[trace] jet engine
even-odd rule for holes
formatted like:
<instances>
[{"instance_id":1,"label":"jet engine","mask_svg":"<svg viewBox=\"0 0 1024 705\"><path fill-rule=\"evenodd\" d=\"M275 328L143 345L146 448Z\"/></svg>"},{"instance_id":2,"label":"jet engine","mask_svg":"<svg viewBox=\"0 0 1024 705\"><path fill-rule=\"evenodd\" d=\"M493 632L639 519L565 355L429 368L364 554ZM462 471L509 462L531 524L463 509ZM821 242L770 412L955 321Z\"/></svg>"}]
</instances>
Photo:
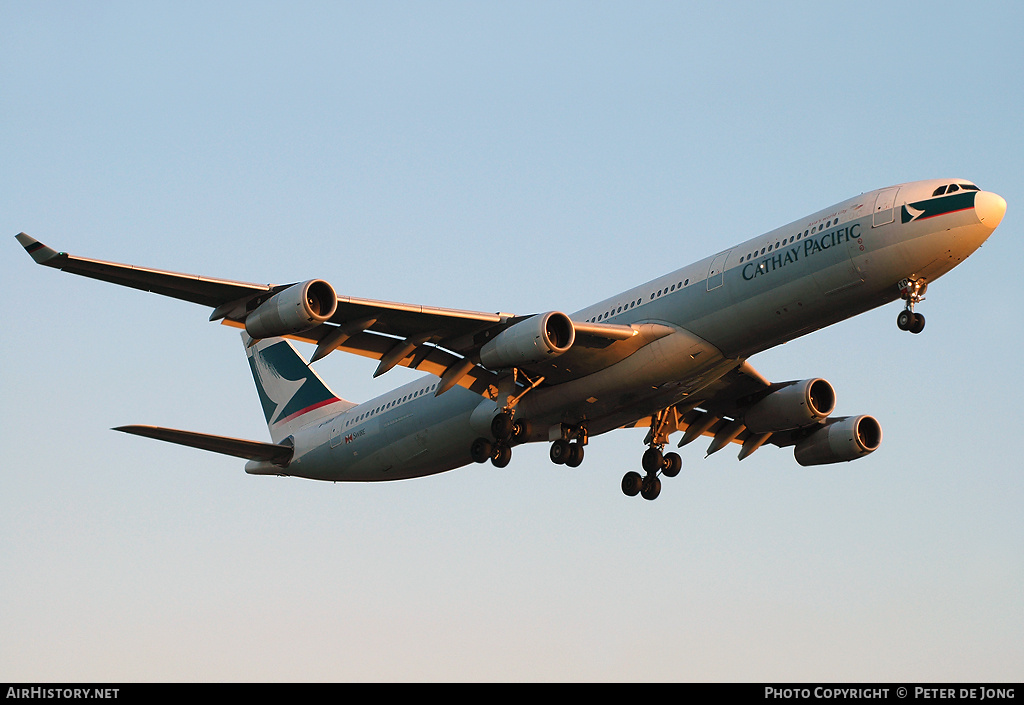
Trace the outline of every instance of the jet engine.
<instances>
[{"instance_id":1,"label":"jet engine","mask_svg":"<svg viewBox=\"0 0 1024 705\"><path fill-rule=\"evenodd\" d=\"M248 315L245 321L245 328L249 335L258 339L297 333L308 330L330 319L337 307L337 296L330 284L322 280L311 280L306 282L292 285L263 303Z\"/></svg>"},{"instance_id":2,"label":"jet engine","mask_svg":"<svg viewBox=\"0 0 1024 705\"><path fill-rule=\"evenodd\" d=\"M821 421L829 416L835 408L836 395L832 386L825 379L816 378L791 383L769 394L746 411L742 420L750 431L757 434L797 429L812 425Z\"/></svg>"},{"instance_id":3,"label":"jet engine","mask_svg":"<svg viewBox=\"0 0 1024 705\"><path fill-rule=\"evenodd\" d=\"M872 452L879 447L882 439L882 431L877 419L868 415L836 418L798 443L793 451L796 459L801 466L820 465L854 460Z\"/></svg>"},{"instance_id":4,"label":"jet engine","mask_svg":"<svg viewBox=\"0 0 1024 705\"><path fill-rule=\"evenodd\" d=\"M536 363L562 354L569 350L575 339L575 331L571 320L565 314L558 312L550 312L542 314L538 314L509 327L483 346L480 351L480 361L486 367L492 369L506 369L526 364Z\"/></svg>"}]
</instances>

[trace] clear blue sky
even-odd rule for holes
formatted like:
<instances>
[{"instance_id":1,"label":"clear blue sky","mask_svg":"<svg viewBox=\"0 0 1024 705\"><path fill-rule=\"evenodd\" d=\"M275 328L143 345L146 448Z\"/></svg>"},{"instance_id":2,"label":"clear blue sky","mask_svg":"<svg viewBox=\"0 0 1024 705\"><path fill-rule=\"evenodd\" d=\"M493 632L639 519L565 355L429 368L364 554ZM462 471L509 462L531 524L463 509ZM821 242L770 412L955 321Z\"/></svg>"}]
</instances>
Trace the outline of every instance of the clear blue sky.
<instances>
[{"instance_id":1,"label":"clear blue sky","mask_svg":"<svg viewBox=\"0 0 1024 705\"><path fill-rule=\"evenodd\" d=\"M0 680L667 680L1020 681L1024 661L1024 481L1021 457L1021 228L1024 11L1019 2L840 3L188 3L1 2L0 7L0 217L9 236L0 263L4 405L0 481ZM241 461L111 432L112 425L147 423L259 439L268 437L237 332L208 322L203 308L36 267L12 237L22 229L56 248L91 257L242 280L279 283L323 276L344 294L488 311L571 311L855 194L902 181L942 177L968 178L1006 197L1009 213L988 244L928 292L922 336L896 330L896 303L756 357L752 364L773 380L827 377L837 389L839 414L873 413L885 428L882 449L857 463L804 470L787 451L767 447L740 464L733 448L704 460L704 443L685 449L683 470L652 504L620 494L620 477L640 465L643 431L621 431L592 439L582 468L552 466L545 445L518 449L508 469L479 465L404 483L346 485L244 475ZM335 353L316 367L340 395L361 401L415 376L403 369L372 381L373 362Z\"/></svg>"}]
</instances>

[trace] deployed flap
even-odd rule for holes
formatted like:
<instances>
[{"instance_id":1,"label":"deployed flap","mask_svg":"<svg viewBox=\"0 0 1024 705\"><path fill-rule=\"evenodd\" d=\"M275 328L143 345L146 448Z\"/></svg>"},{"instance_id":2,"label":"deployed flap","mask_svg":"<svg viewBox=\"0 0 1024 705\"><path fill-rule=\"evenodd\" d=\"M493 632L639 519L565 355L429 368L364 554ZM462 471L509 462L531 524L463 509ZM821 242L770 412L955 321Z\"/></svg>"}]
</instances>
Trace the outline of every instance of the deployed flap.
<instances>
[{"instance_id":1,"label":"deployed flap","mask_svg":"<svg viewBox=\"0 0 1024 705\"><path fill-rule=\"evenodd\" d=\"M269 462L286 468L292 457L294 449L289 445L281 445L166 428L141 425L129 425L114 428L114 430L223 454L246 459Z\"/></svg>"},{"instance_id":2,"label":"deployed flap","mask_svg":"<svg viewBox=\"0 0 1024 705\"><path fill-rule=\"evenodd\" d=\"M751 400L768 392L772 387L771 383L745 361L736 368L693 395L690 399L675 406L662 432L668 434L679 432L685 433L677 445L684 446L702 436L714 438L707 455L716 452L731 443L741 444L740 459L744 459L767 441L779 446L783 434L753 434L740 422L741 410ZM647 416L623 427L646 427L652 425L652 417Z\"/></svg>"}]
</instances>

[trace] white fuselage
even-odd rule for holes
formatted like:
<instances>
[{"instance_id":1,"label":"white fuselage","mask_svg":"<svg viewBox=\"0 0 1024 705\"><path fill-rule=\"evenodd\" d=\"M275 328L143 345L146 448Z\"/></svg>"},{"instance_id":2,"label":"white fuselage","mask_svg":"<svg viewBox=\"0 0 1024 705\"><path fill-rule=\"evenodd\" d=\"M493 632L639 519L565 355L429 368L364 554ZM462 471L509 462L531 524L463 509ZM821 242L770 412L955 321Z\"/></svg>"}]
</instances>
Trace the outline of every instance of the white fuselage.
<instances>
[{"instance_id":1,"label":"white fuselage","mask_svg":"<svg viewBox=\"0 0 1024 705\"><path fill-rule=\"evenodd\" d=\"M576 375L526 393L516 411L532 421L531 440L548 440L561 425L585 423L591 436L617 428L676 403L734 369L753 354L900 298L900 282L909 279L926 284L947 272L982 245L998 222L987 215L1002 199L988 192L969 190L933 198L936 189L955 180L915 182L864 193L571 314L572 321L631 325L639 331L629 352L602 359L600 353L581 354ZM367 481L409 478L441 472L470 463L469 446L475 438L487 434L496 403L458 386L436 397L437 378L430 375L335 416L314 421L294 434L295 457L283 474L326 480Z\"/></svg>"}]
</instances>

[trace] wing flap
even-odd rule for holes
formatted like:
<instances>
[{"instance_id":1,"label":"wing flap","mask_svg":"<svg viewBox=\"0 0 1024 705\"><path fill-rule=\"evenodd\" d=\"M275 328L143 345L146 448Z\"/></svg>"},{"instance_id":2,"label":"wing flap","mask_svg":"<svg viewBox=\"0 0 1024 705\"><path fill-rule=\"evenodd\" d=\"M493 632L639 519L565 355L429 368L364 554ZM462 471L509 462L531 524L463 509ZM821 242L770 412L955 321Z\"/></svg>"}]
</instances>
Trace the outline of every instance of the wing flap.
<instances>
[{"instance_id":1,"label":"wing flap","mask_svg":"<svg viewBox=\"0 0 1024 705\"><path fill-rule=\"evenodd\" d=\"M741 410L745 401L770 389L772 384L745 360L739 366L695 394L688 400L670 408L672 413L665 416L660 429L666 436L680 431L684 435L678 443L680 448L702 437L710 437L712 441L707 451L708 456L732 444L741 445L739 460L747 457L768 441L779 446L783 434L754 434L740 422ZM640 428L652 426L655 417L647 416L622 426L626 428Z\"/></svg>"},{"instance_id":2,"label":"wing flap","mask_svg":"<svg viewBox=\"0 0 1024 705\"><path fill-rule=\"evenodd\" d=\"M456 370L466 362L465 358L433 345L422 343L393 364L442 377L450 370ZM333 349L380 361L398 345L405 344L402 340L368 331L354 333ZM455 383L487 398L496 398L499 378L497 374L478 365L472 365ZM321 325L307 332L283 337L304 342L317 343L337 329L331 326ZM243 324L230 320L223 320L222 324L243 329Z\"/></svg>"}]
</instances>

